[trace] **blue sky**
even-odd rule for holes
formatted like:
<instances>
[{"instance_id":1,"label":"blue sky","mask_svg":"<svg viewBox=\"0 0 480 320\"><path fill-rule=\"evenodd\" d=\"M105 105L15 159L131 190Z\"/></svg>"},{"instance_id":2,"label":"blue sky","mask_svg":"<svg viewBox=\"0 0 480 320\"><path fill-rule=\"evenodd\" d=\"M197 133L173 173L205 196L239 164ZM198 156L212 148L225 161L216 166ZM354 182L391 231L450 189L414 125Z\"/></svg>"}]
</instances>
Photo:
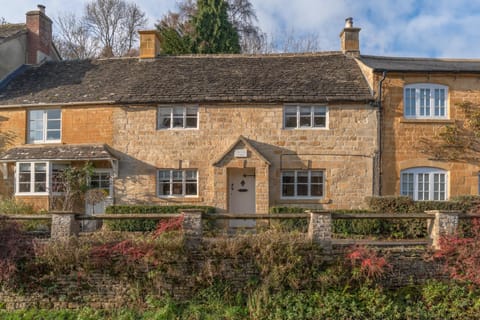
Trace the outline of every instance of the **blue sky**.
<instances>
[{"instance_id":1,"label":"blue sky","mask_svg":"<svg viewBox=\"0 0 480 320\"><path fill-rule=\"evenodd\" d=\"M340 46L338 37L346 17L354 17L354 26L362 28L360 35L361 54L379 55L448 58L480 58L480 0L315 0L251 0L257 14L259 27L269 35L293 34L297 37L304 35L314 35L318 38L321 51L337 51ZM0 15L10 22L23 22L26 12L35 8L38 3L45 4L47 15L54 18L63 12L74 12L80 15L87 0L1 0ZM135 2L147 13L150 21L150 27L169 10L176 10L176 0L136 0Z\"/></svg>"}]
</instances>

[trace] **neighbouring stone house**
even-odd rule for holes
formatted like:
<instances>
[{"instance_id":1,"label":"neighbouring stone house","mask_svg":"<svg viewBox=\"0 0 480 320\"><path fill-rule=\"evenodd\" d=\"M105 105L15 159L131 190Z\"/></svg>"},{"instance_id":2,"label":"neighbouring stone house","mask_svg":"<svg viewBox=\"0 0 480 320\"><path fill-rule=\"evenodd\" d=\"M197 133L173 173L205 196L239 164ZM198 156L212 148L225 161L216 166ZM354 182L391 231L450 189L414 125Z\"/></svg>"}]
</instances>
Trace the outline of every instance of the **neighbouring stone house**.
<instances>
[{"instance_id":1,"label":"neighbouring stone house","mask_svg":"<svg viewBox=\"0 0 480 320\"><path fill-rule=\"evenodd\" d=\"M470 126L466 123L466 114L472 115L479 110L480 98L480 60L408 58L390 57L360 56L358 60L372 88L378 92L377 97L381 102L380 110L381 118L379 130L380 136L381 167L379 189L381 195L405 195L417 200L446 200L457 195L479 195L479 148ZM451 140L440 137L449 131ZM460 106L466 103L472 103L467 110Z\"/></svg>"},{"instance_id":2,"label":"neighbouring stone house","mask_svg":"<svg viewBox=\"0 0 480 320\"><path fill-rule=\"evenodd\" d=\"M109 194L108 202L119 204L196 204L216 206L218 212L249 213L267 213L270 206L283 205L328 209L363 207L365 197L376 194L377 140L377 111L369 85L355 59L358 48L358 29L348 25L341 34L342 51L311 54L158 56L158 39L155 32L141 32L140 58L127 58L69 61L49 61L29 68L9 81L0 92L0 131L9 133L11 138L8 151L2 156L4 182L3 193L34 203L39 208L48 208L53 178L65 166L89 160L97 167L93 186L104 188Z\"/></svg>"},{"instance_id":3,"label":"neighbouring stone house","mask_svg":"<svg viewBox=\"0 0 480 320\"><path fill-rule=\"evenodd\" d=\"M15 72L19 73L23 70L25 65L37 64L47 60L60 60L60 56L52 42L52 20L45 15L45 6L38 4L38 10L33 10L26 13L26 22L14 24L8 23L0 26L0 81L9 76L14 76Z\"/></svg>"}]
</instances>

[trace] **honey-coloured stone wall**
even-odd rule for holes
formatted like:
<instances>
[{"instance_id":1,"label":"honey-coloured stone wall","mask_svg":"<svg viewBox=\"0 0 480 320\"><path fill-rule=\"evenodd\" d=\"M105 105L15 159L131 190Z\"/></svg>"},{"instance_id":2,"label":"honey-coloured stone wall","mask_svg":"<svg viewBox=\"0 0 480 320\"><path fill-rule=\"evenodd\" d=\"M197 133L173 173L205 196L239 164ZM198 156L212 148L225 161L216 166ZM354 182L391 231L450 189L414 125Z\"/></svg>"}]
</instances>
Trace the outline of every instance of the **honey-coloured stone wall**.
<instances>
[{"instance_id":1,"label":"honey-coloured stone wall","mask_svg":"<svg viewBox=\"0 0 480 320\"><path fill-rule=\"evenodd\" d=\"M283 104L212 104L199 106L199 129L157 130L157 106L131 106L119 109L113 116L114 129L113 148L120 154L119 175L115 180L116 203L202 204L215 206L219 212L228 212L228 168L254 168L256 177L256 213L265 213L271 205L289 205L327 209L364 207L364 197L373 195L374 185L374 166L377 147L377 110L369 105L328 105L328 129L283 129ZM325 171L325 195L323 199L294 200L281 198L280 181L281 171L288 169L313 169ZM156 173L157 169L198 169L198 197L172 198L161 198L157 196ZM240 137L244 137L250 146L247 158L237 158L225 154L238 142Z\"/></svg>"},{"instance_id":2,"label":"honey-coloured stone wall","mask_svg":"<svg viewBox=\"0 0 480 320\"><path fill-rule=\"evenodd\" d=\"M463 102L469 101L478 106L480 102L480 80L477 75L461 74L436 74L388 73L383 85L382 113L383 121L381 129L382 135L382 195L400 195L400 174L402 170L414 167L436 167L448 171L449 185L448 194L450 198L459 195L478 194L479 179L478 174L480 169L476 161L448 159L440 160L432 153L430 142L449 125L464 125L465 113L458 105ZM448 87L448 120L421 120L405 119L403 115L403 86L416 83L428 83L444 85ZM376 84L380 79L382 75L376 74Z\"/></svg>"}]
</instances>

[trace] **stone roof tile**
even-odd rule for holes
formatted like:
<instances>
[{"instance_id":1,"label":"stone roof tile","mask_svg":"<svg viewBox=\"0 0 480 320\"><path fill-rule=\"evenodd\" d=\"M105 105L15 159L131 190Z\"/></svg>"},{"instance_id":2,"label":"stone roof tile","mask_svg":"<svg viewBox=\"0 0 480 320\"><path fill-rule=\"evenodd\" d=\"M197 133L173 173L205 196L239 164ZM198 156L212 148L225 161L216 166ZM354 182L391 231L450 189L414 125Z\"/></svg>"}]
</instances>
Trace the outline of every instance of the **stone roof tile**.
<instances>
[{"instance_id":1,"label":"stone roof tile","mask_svg":"<svg viewBox=\"0 0 480 320\"><path fill-rule=\"evenodd\" d=\"M0 155L0 162L11 162L19 160L109 160L116 159L109 150L108 146L101 144L82 144L80 145L33 145L17 147L12 148Z\"/></svg>"},{"instance_id":2,"label":"stone roof tile","mask_svg":"<svg viewBox=\"0 0 480 320\"><path fill-rule=\"evenodd\" d=\"M7 24L0 25L0 44L4 40L8 38L10 38L24 32L27 32L27 29L26 24L22 23L16 24L11 24L7 23Z\"/></svg>"},{"instance_id":3,"label":"stone roof tile","mask_svg":"<svg viewBox=\"0 0 480 320\"><path fill-rule=\"evenodd\" d=\"M390 57L376 56L369 56L363 55L358 59L376 71L420 72L452 72L475 73L480 73L480 59L445 59L423 58Z\"/></svg>"},{"instance_id":4,"label":"stone roof tile","mask_svg":"<svg viewBox=\"0 0 480 320\"><path fill-rule=\"evenodd\" d=\"M161 56L156 59L142 60L131 58L48 62L38 67L33 67L14 79L0 94L0 105L35 104L108 101L116 103L191 103L223 101L228 102L321 102L346 100L351 101L370 101L372 97L367 83L355 61L339 52L293 55L221 55Z\"/></svg>"}]
</instances>

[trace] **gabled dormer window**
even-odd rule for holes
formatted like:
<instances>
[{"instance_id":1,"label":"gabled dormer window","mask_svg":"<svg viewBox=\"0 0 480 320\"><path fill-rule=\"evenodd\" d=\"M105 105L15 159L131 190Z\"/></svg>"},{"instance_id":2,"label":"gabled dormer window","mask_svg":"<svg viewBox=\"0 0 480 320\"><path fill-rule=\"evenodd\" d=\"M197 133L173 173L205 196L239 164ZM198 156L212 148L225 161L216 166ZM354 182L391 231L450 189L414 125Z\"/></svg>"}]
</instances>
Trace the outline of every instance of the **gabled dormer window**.
<instances>
[{"instance_id":1,"label":"gabled dormer window","mask_svg":"<svg viewBox=\"0 0 480 320\"><path fill-rule=\"evenodd\" d=\"M404 91L404 117L414 119L444 119L448 118L448 86L433 84L423 83L421 84L413 84L405 86Z\"/></svg>"}]
</instances>

